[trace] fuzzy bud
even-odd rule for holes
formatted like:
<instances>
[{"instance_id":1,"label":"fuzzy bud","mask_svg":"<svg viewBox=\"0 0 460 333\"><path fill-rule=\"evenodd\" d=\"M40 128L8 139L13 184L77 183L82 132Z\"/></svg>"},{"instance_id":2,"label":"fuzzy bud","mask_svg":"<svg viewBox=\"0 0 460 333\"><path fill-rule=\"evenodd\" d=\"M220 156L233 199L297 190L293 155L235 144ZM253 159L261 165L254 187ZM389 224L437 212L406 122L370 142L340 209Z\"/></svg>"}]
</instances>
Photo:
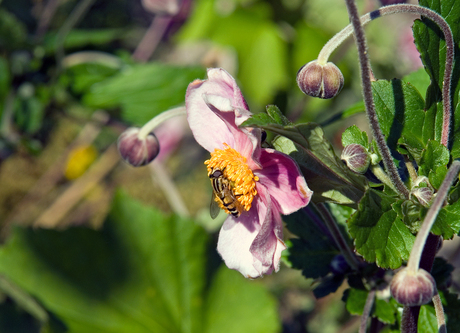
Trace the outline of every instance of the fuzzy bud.
<instances>
[{"instance_id":1,"label":"fuzzy bud","mask_svg":"<svg viewBox=\"0 0 460 333\"><path fill-rule=\"evenodd\" d=\"M421 187L419 188L415 188L411 191L411 195L413 195L423 206L428 207L433 197L433 191L431 188L427 187Z\"/></svg>"},{"instance_id":2,"label":"fuzzy bud","mask_svg":"<svg viewBox=\"0 0 460 333\"><path fill-rule=\"evenodd\" d=\"M329 99L336 96L341 90L343 86L344 80L342 73L336 65L330 62L329 62L324 65L319 64L317 60L314 60L303 66L297 73L297 83L301 91L307 95L324 99Z\"/></svg>"},{"instance_id":3,"label":"fuzzy bud","mask_svg":"<svg viewBox=\"0 0 460 333\"><path fill-rule=\"evenodd\" d=\"M118 139L118 149L123 159L131 165L135 167L147 165L159 154L160 146L156 137L153 133L149 133L144 139L139 137L140 128L131 127L123 132Z\"/></svg>"},{"instance_id":4,"label":"fuzzy bud","mask_svg":"<svg viewBox=\"0 0 460 333\"><path fill-rule=\"evenodd\" d=\"M435 280L433 278L426 270L420 269L415 273L409 271L407 267L398 272L393 278L390 287L391 294L396 301L405 306L418 306L429 303L430 301L437 292Z\"/></svg>"},{"instance_id":5,"label":"fuzzy bud","mask_svg":"<svg viewBox=\"0 0 460 333\"><path fill-rule=\"evenodd\" d=\"M364 174L367 170L369 166L371 158L366 148L361 145L357 144L350 144L345 147L341 154L341 158L353 172L360 174Z\"/></svg>"}]
</instances>

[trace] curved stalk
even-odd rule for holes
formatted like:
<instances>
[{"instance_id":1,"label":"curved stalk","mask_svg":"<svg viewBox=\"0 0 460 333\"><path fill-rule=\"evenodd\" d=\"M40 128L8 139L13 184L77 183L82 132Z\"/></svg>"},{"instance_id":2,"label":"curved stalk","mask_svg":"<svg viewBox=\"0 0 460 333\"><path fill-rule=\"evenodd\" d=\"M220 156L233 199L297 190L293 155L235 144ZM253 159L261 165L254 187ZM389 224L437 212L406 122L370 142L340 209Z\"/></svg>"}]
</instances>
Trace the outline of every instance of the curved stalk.
<instances>
[{"instance_id":1,"label":"curved stalk","mask_svg":"<svg viewBox=\"0 0 460 333\"><path fill-rule=\"evenodd\" d=\"M178 116L186 115L186 110L184 106L180 107L179 107L165 111L161 113L152 119L144 125L141 129L138 134L138 138L142 140L146 138L155 128L165 121L171 118Z\"/></svg>"}]
</instances>

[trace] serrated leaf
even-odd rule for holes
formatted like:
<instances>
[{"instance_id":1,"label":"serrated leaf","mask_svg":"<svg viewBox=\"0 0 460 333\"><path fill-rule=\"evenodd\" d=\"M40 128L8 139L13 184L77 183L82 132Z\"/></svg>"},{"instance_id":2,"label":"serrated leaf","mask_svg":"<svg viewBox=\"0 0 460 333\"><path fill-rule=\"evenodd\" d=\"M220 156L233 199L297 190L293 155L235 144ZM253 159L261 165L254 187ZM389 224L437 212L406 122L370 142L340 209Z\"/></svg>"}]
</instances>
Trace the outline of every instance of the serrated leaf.
<instances>
[{"instance_id":1,"label":"serrated leaf","mask_svg":"<svg viewBox=\"0 0 460 333\"><path fill-rule=\"evenodd\" d=\"M258 127L274 132L280 135L273 143L276 149L289 155L295 159L299 166L309 186L314 192L313 197L316 202L332 202L347 205L351 207L355 207L357 202L363 194L367 186L367 181L365 177L356 174L349 170L339 158L335 154L331 145L324 136L322 129L316 124L311 123L288 126L283 126L276 124L269 124L261 125L250 118L242 125Z\"/></svg>"},{"instance_id":2,"label":"serrated leaf","mask_svg":"<svg viewBox=\"0 0 460 333\"><path fill-rule=\"evenodd\" d=\"M435 222L432 227L431 232L437 235L442 235L444 239L451 239L455 235L459 233L460 229L460 201L456 201L455 203L446 206L442 208L439 212Z\"/></svg>"},{"instance_id":3,"label":"serrated leaf","mask_svg":"<svg viewBox=\"0 0 460 333\"><path fill-rule=\"evenodd\" d=\"M392 149L397 149L397 144L401 145L411 153L414 158L418 161L425 146L423 138L423 129L425 116L424 107L424 100L418 91L409 83L405 83L397 79L390 80L392 81L380 80L372 82L372 87L376 111L383 134L386 136L388 145Z\"/></svg>"},{"instance_id":4,"label":"serrated leaf","mask_svg":"<svg viewBox=\"0 0 460 333\"><path fill-rule=\"evenodd\" d=\"M234 333L245 331L247 326L252 331L277 332L279 328L273 299L258 285L245 279L241 275L222 266L216 275L210 275L206 265L207 243L209 238L202 228L197 226L192 221L165 215L154 209L143 205L122 193L117 193L110 216L100 231L75 226L63 231L35 229L16 229L6 245L0 249L0 272L37 298L47 308L65 322L69 332L134 332L203 332L213 333L220 332L215 325L226 324L226 331ZM254 308L262 314L262 318L254 317ZM238 324L232 322L237 316Z\"/></svg>"},{"instance_id":5,"label":"serrated leaf","mask_svg":"<svg viewBox=\"0 0 460 333\"><path fill-rule=\"evenodd\" d=\"M330 237L328 237L324 225L322 225L318 216L316 216L312 209L307 207L283 218L289 231L299 237L289 240L289 252L287 259L293 268L302 270L302 274L307 278L317 278L326 276L330 271L330 264L333 258L340 253L334 244Z\"/></svg>"},{"instance_id":6,"label":"serrated leaf","mask_svg":"<svg viewBox=\"0 0 460 333\"><path fill-rule=\"evenodd\" d=\"M195 79L205 77L205 72L203 68L195 67L180 67L156 63L149 63L147 64L136 64L128 66L116 75L93 85L88 93L84 95L83 100L86 105L96 108L110 108L121 107L121 113L123 120L136 125L141 126L158 114L171 108L175 107L184 103L184 98L187 86Z\"/></svg>"},{"instance_id":7,"label":"serrated leaf","mask_svg":"<svg viewBox=\"0 0 460 333\"><path fill-rule=\"evenodd\" d=\"M273 121L271 122L285 126L287 125L291 125L292 124L281 112L279 108L275 105L269 105L266 107L266 111L267 113Z\"/></svg>"},{"instance_id":8,"label":"serrated leaf","mask_svg":"<svg viewBox=\"0 0 460 333\"><path fill-rule=\"evenodd\" d=\"M352 125L345 130L342 135L342 143L343 147L347 147L346 146L354 143L355 144L359 144L365 147L365 148L369 148L369 142L367 134L365 131L361 131L356 125Z\"/></svg>"},{"instance_id":9,"label":"serrated leaf","mask_svg":"<svg viewBox=\"0 0 460 333\"><path fill-rule=\"evenodd\" d=\"M429 140L427 144L426 148L423 152L419 164L419 174L422 175L428 176L430 171L436 170L441 166L446 166L449 162L450 158L450 154L448 149L444 146L438 142L433 140Z\"/></svg>"},{"instance_id":10,"label":"serrated leaf","mask_svg":"<svg viewBox=\"0 0 460 333\"><path fill-rule=\"evenodd\" d=\"M426 96L426 105L428 126L424 129L424 135L425 139L432 139L439 140L441 131L442 117L442 97L441 92L445 66L446 51L445 40L442 32L437 25L428 19L422 17L422 20L416 20L413 27L415 42L420 53L422 61L426 70L430 77L432 82L428 88ZM455 0L420 0L419 5L430 8L442 16L447 22L451 28L455 44L456 51L460 40L460 3ZM458 84L460 75L459 68L460 55L455 51L455 56L452 83L453 106L457 105L457 98L459 91L460 85ZM457 126L454 131L458 132Z\"/></svg>"},{"instance_id":11,"label":"serrated leaf","mask_svg":"<svg viewBox=\"0 0 460 333\"><path fill-rule=\"evenodd\" d=\"M355 240L355 245L357 252L361 254L367 262L375 262L379 267L395 269L401 266L403 260L407 260L411 251L415 237L411 233L392 208L395 199L375 190L369 189L359 203L357 212L353 214L348 223L350 233Z\"/></svg>"}]
</instances>

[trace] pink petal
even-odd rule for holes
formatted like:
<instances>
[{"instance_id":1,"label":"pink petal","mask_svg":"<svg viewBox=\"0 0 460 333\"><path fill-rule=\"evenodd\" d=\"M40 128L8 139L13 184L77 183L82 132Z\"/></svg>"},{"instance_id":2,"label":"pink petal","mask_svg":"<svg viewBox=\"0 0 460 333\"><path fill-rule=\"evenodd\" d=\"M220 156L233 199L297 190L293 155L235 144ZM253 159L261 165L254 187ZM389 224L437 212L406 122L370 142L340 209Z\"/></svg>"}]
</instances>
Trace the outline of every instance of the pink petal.
<instances>
[{"instance_id":1,"label":"pink petal","mask_svg":"<svg viewBox=\"0 0 460 333\"><path fill-rule=\"evenodd\" d=\"M265 187L268 191L273 200L275 200L281 213L285 215L290 214L307 205L309 202L313 192L309 189L294 160L288 156L272 149L261 149L260 160L263 169L253 172L260 178L256 184L258 192L260 187Z\"/></svg>"},{"instance_id":2,"label":"pink petal","mask_svg":"<svg viewBox=\"0 0 460 333\"><path fill-rule=\"evenodd\" d=\"M251 278L255 278L278 270L281 253L286 247L282 241L282 223L277 209L271 205L269 195L263 188L262 191L249 212L245 212L236 220L232 215L227 218L220 232L217 249L228 267L239 271L246 277Z\"/></svg>"}]
</instances>

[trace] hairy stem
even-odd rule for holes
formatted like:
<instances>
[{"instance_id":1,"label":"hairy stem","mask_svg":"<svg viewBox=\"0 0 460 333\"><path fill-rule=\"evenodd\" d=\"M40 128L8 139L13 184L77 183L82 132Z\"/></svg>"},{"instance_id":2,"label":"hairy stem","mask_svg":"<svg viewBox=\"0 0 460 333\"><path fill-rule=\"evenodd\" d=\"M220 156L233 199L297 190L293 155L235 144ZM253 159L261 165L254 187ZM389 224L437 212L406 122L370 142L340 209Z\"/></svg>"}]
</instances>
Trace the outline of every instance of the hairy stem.
<instances>
[{"instance_id":1,"label":"hairy stem","mask_svg":"<svg viewBox=\"0 0 460 333\"><path fill-rule=\"evenodd\" d=\"M435 293L437 294L432 298L435 310L438 326L438 333L445 333L447 332L446 327L446 322L443 308L439 293Z\"/></svg>"},{"instance_id":2,"label":"hairy stem","mask_svg":"<svg viewBox=\"0 0 460 333\"><path fill-rule=\"evenodd\" d=\"M359 329L359 333L366 333L367 323L368 318L369 318L372 307L374 303L375 295L375 290L371 290L368 294L363 311L363 314L361 318L361 321Z\"/></svg>"},{"instance_id":3,"label":"hairy stem","mask_svg":"<svg viewBox=\"0 0 460 333\"><path fill-rule=\"evenodd\" d=\"M401 179L388 147L384 136L381 130L375 108L373 97L370 75L370 69L366 41L363 28L361 25L360 20L355 2L352 0L345 0L347 7L350 19L354 29L356 43L358 48L359 61L360 65L360 71L363 91L363 95L366 111L375 140L376 139L377 145L387 172L391 180L400 196L409 199L409 191Z\"/></svg>"},{"instance_id":4,"label":"hairy stem","mask_svg":"<svg viewBox=\"0 0 460 333\"><path fill-rule=\"evenodd\" d=\"M460 161L454 161L451 166L443 182L440 187L432 204L427 213L420 229L417 235L407 264L408 270L415 274L419 268L421 255L426 242L427 238L439 212L443 205L453 182L457 177L460 171Z\"/></svg>"},{"instance_id":5,"label":"hairy stem","mask_svg":"<svg viewBox=\"0 0 460 333\"><path fill-rule=\"evenodd\" d=\"M173 117L186 115L186 111L185 107L176 107L178 108L171 109L163 112L158 115L145 124L141 129L138 134L138 138L142 140L146 138L155 128L165 121Z\"/></svg>"},{"instance_id":6,"label":"hairy stem","mask_svg":"<svg viewBox=\"0 0 460 333\"><path fill-rule=\"evenodd\" d=\"M143 62L147 62L150 58L153 53L161 40L168 26L173 17L169 16L156 15L152 21L151 25L150 25L145 34L133 53L132 58L138 61Z\"/></svg>"}]
</instances>

